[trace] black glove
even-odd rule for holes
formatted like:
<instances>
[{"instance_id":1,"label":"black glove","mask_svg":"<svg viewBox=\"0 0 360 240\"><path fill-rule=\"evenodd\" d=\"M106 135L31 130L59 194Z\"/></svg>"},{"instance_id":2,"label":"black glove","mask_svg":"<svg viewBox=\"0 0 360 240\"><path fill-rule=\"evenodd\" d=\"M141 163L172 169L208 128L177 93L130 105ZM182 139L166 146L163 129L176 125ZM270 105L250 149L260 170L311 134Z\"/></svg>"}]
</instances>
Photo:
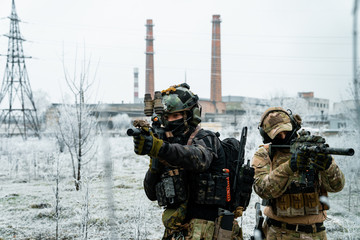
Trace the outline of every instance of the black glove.
<instances>
[{"instance_id":1,"label":"black glove","mask_svg":"<svg viewBox=\"0 0 360 240\"><path fill-rule=\"evenodd\" d=\"M134 146L134 150L136 154L141 155L145 155L147 154L152 157L157 157L160 149L163 143L163 140L157 138L153 135L154 134L147 129L149 128L142 128L142 131L140 135L134 136L133 135Z\"/></svg>"},{"instance_id":2,"label":"black glove","mask_svg":"<svg viewBox=\"0 0 360 240\"><path fill-rule=\"evenodd\" d=\"M252 187L254 180L254 168L252 167L247 166L243 166L241 172L242 170L242 174L238 181L238 185L236 185L240 187L240 189L239 191L246 193L250 193L250 195L252 191Z\"/></svg>"},{"instance_id":3,"label":"black glove","mask_svg":"<svg viewBox=\"0 0 360 240\"><path fill-rule=\"evenodd\" d=\"M309 161L309 157L305 152L298 150L297 150L292 154L290 162L290 167L293 172L300 171L305 171L307 166L308 166Z\"/></svg>"},{"instance_id":4,"label":"black glove","mask_svg":"<svg viewBox=\"0 0 360 240\"><path fill-rule=\"evenodd\" d=\"M313 160L312 164L315 170L322 171L327 170L330 166L332 162L332 158L331 155L319 153L318 154L317 153L313 159Z\"/></svg>"}]
</instances>

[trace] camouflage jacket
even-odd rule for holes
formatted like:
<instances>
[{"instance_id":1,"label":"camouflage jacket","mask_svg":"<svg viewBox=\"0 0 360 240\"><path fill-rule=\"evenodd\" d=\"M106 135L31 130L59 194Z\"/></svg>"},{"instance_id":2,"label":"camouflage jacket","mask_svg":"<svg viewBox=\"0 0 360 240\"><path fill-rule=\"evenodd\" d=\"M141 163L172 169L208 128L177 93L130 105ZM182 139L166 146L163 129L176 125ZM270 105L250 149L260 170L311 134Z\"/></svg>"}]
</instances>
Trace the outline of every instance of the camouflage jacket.
<instances>
[{"instance_id":1,"label":"camouflage jacket","mask_svg":"<svg viewBox=\"0 0 360 240\"><path fill-rule=\"evenodd\" d=\"M252 165L255 169L255 175L254 190L262 199L272 199L280 197L288 188L292 181L296 181L300 179L300 176L298 172L293 172L290 167L289 162L291 158L291 154L289 150L277 151L271 162L268 151L268 144L260 147L253 157L252 161ZM345 183L345 177L333 159L333 162L327 170L318 173L319 185L328 192L337 192L342 190ZM298 217L291 219L291 217L276 217L271 207L267 207L264 211L266 215L272 218L290 223L296 223L311 224L315 222L320 222L324 220L326 216L326 213L321 215L305 216Z\"/></svg>"}]
</instances>

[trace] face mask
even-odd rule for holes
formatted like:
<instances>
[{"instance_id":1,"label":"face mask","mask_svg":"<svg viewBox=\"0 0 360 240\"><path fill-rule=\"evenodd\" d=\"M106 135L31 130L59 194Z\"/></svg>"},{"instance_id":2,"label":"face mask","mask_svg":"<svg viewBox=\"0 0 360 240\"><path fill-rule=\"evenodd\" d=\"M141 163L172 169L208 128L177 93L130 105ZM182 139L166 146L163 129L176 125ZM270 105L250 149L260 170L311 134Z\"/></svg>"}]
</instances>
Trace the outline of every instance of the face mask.
<instances>
[{"instance_id":1,"label":"face mask","mask_svg":"<svg viewBox=\"0 0 360 240\"><path fill-rule=\"evenodd\" d=\"M272 141L272 144L275 145L286 145L286 141L287 143L286 139L283 139L275 137Z\"/></svg>"},{"instance_id":2,"label":"face mask","mask_svg":"<svg viewBox=\"0 0 360 240\"><path fill-rule=\"evenodd\" d=\"M287 133L286 131L286 135L285 139L278 138L276 137L272 140L272 144L275 145L289 145L291 140L295 137L296 137L296 133L294 136L293 132L294 131L288 131Z\"/></svg>"},{"instance_id":3,"label":"face mask","mask_svg":"<svg viewBox=\"0 0 360 240\"><path fill-rule=\"evenodd\" d=\"M172 121L168 121L166 128L165 126L165 131L171 131L174 136L179 135L183 133L185 129L183 128L185 127L184 123L184 119L182 118L177 120Z\"/></svg>"}]
</instances>

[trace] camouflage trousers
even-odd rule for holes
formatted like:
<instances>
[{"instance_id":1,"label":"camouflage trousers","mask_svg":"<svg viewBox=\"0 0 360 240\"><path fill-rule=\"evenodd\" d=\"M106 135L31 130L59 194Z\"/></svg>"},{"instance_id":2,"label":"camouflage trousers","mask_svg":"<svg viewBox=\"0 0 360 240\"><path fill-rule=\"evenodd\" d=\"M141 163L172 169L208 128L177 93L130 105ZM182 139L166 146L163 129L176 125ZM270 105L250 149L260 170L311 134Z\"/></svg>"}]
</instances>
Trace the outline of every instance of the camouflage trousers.
<instances>
[{"instance_id":1,"label":"camouflage trousers","mask_svg":"<svg viewBox=\"0 0 360 240\"><path fill-rule=\"evenodd\" d=\"M188 234L185 239L188 240L212 240L213 238L215 228L215 224L213 221L209 221L200 219L192 219L190 222Z\"/></svg>"},{"instance_id":2,"label":"camouflage trousers","mask_svg":"<svg viewBox=\"0 0 360 240\"><path fill-rule=\"evenodd\" d=\"M233 220L232 230L228 230L224 229L221 228L221 220L222 216L221 216L215 220L215 230L213 240L229 240L227 239L236 240L243 240L242 228L240 227L239 223L235 220Z\"/></svg>"},{"instance_id":3,"label":"camouflage trousers","mask_svg":"<svg viewBox=\"0 0 360 240\"><path fill-rule=\"evenodd\" d=\"M189 224L184 224L184 226L188 225L186 229L178 230L165 229L165 234L164 232L163 240L212 240L214 232L215 226L213 221L208 221L200 219L192 219Z\"/></svg>"},{"instance_id":4,"label":"camouflage trousers","mask_svg":"<svg viewBox=\"0 0 360 240\"><path fill-rule=\"evenodd\" d=\"M234 221L233 231L227 231L216 229L216 222L199 219L192 219L188 225L187 229L182 229L184 230L177 231L166 229L164 235L163 240L223 240L227 239L236 240L243 240L242 234L242 230L236 221ZM183 225L186 226L187 224Z\"/></svg>"},{"instance_id":5,"label":"camouflage trousers","mask_svg":"<svg viewBox=\"0 0 360 240\"><path fill-rule=\"evenodd\" d=\"M265 227L266 240L327 240L326 233L326 231L316 232L318 233L312 233L298 232L282 228L274 227L276 226L271 226L269 227Z\"/></svg>"}]
</instances>

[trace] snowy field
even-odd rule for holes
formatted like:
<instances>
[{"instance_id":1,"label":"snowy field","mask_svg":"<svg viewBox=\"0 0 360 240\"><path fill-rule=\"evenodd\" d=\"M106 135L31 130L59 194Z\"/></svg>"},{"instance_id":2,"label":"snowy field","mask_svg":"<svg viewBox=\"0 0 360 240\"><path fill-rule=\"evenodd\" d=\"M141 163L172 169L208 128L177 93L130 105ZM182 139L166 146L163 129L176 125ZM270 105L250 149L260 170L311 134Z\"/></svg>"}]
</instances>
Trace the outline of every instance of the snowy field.
<instances>
[{"instance_id":1,"label":"snowy field","mask_svg":"<svg viewBox=\"0 0 360 240\"><path fill-rule=\"evenodd\" d=\"M138 156L133 153L132 137L116 137L102 138L98 139L98 150L95 158L85 165L83 171L83 188L77 192L72 177L72 167L68 152L59 153L58 146L56 140L51 138L31 139L24 141L20 138L0 139L0 212L0 239L56 239L56 228L58 224L58 239L161 239L163 231L161 220L162 209L154 202L150 202L146 197L143 190L142 182L149 163L147 157ZM346 175L346 185L342 192L330 195L331 208L328 212L328 219L325 223L328 234L328 239L360 239L360 212L359 199L360 193L358 172L360 163L358 151L354 157L335 157L338 163ZM245 239L249 239L254 227L254 208L255 202L260 200L254 193L251 202L242 219L242 226L244 231ZM354 137L339 136L327 138L331 147L352 147L359 149ZM250 129L247 144L246 158L250 158L261 141L257 131ZM56 189L57 185L59 196L58 218L56 212ZM222 132L221 138L229 136L230 130ZM112 178L106 177L112 174Z\"/></svg>"}]
</instances>

